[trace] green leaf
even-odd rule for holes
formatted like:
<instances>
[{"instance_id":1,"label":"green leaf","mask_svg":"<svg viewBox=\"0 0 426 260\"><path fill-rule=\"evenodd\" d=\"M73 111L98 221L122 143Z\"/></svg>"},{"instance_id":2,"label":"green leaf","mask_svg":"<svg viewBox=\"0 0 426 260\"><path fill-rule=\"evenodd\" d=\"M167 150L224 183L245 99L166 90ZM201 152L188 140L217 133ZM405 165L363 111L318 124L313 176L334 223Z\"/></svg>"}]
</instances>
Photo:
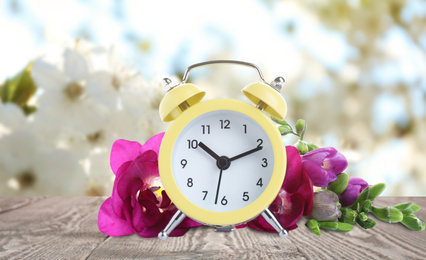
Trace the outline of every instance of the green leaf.
<instances>
[{"instance_id":1,"label":"green leaf","mask_svg":"<svg viewBox=\"0 0 426 260\"><path fill-rule=\"evenodd\" d=\"M31 76L32 63L29 63L23 70L12 78L7 80L1 87L0 94L1 92L1 98L4 103L8 102L12 102L17 104L23 109L27 104L30 99L34 94L36 92L37 88Z\"/></svg>"}]
</instances>

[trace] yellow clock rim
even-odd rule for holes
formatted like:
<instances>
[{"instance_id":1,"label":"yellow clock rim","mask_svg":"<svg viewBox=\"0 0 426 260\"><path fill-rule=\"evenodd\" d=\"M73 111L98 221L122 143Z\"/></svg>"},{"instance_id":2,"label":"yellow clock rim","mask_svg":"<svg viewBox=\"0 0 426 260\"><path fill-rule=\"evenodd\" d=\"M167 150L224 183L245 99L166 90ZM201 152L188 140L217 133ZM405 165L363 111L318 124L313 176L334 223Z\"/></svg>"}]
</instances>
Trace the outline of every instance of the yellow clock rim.
<instances>
[{"instance_id":1,"label":"yellow clock rim","mask_svg":"<svg viewBox=\"0 0 426 260\"><path fill-rule=\"evenodd\" d=\"M285 176L286 166L286 158L285 147L283 143L281 135L274 123L262 111L247 103L242 101L231 99L214 99L201 102L187 109L172 123L164 136L160 147L159 158L159 170L162 183L169 197L176 206L185 214L189 217L203 224L223 226L240 224L249 221L257 216L271 204L276 197L282 185ZM237 210L225 212L218 212L205 209L196 205L187 198L179 189L173 175L172 164L172 154L175 142L181 132L187 124L197 117L208 112L218 110L229 110L238 112L247 115L258 123L264 130L271 141L274 155L274 167L271 179L264 192L254 201L248 205Z\"/></svg>"}]
</instances>

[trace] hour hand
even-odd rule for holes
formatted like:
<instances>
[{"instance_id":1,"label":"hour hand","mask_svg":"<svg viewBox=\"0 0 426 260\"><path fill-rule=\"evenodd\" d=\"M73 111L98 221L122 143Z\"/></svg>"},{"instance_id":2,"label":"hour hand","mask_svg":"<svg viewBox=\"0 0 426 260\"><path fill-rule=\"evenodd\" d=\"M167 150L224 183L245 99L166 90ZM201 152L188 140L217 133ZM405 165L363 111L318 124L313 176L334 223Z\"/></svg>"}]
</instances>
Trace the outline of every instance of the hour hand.
<instances>
[{"instance_id":1,"label":"hour hand","mask_svg":"<svg viewBox=\"0 0 426 260\"><path fill-rule=\"evenodd\" d=\"M219 160L220 157L208 147L202 142L199 142L198 146L201 148L214 158L214 159Z\"/></svg>"}]
</instances>

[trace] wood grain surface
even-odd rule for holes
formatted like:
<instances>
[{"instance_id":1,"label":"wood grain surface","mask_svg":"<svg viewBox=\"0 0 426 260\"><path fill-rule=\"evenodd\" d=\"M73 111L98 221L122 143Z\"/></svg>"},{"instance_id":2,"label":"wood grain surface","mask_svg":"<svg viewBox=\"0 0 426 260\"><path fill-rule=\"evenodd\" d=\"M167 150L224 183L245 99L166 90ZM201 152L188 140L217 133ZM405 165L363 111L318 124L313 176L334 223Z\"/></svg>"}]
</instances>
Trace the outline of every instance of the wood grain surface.
<instances>
[{"instance_id":1,"label":"wood grain surface","mask_svg":"<svg viewBox=\"0 0 426 260\"><path fill-rule=\"evenodd\" d=\"M282 239L276 234L263 233L246 228L228 232L216 232L211 227L202 227L191 229L184 237L170 238L164 242L154 238L143 238L137 235L121 237L109 237L99 231L97 225L97 217L100 206L106 197L1 197L0 202L0 259L163 259L315 259L426 259L426 231L417 232L409 230L400 224L389 224L377 220L377 224L373 229L365 230L357 226L351 232L345 233L326 231L320 236L316 236L304 225L306 219L300 219L298 229L291 231L288 238ZM378 206L386 206L408 201L412 201L423 208L415 214L424 221L426 220L426 197L381 197L374 202Z\"/></svg>"}]
</instances>

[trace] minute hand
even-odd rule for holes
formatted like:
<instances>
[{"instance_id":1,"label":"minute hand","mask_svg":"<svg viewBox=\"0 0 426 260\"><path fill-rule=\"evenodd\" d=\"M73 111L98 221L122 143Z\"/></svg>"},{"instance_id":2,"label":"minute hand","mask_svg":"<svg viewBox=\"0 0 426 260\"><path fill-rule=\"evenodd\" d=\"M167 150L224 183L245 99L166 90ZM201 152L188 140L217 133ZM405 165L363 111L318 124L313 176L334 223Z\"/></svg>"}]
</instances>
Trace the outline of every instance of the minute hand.
<instances>
[{"instance_id":1,"label":"minute hand","mask_svg":"<svg viewBox=\"0 0 426 260\"><path fill-rule=\"evenodd\" d=\"M235 156L229 159L231 161L235 160L248 155L252 153L256 152L262 149L263 147L264 146L259 146L255 148L241 154Z\"/></svg>"}]
</instances>

